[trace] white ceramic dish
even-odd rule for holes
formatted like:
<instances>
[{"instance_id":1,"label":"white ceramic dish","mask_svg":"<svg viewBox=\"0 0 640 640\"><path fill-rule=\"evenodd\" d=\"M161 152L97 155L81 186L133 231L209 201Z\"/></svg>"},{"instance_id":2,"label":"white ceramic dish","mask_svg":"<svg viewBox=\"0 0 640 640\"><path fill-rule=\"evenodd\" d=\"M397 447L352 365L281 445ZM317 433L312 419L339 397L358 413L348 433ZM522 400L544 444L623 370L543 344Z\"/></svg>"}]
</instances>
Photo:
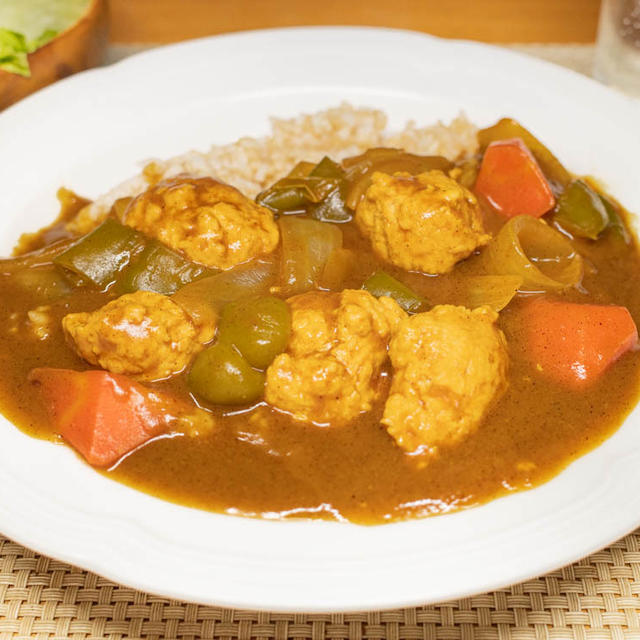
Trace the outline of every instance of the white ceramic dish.
<instances>
[{"instance_id":1,"label":"white ceramic dish","mask_svg":"<svg viewBox=\"0 0 640 640\"><path fill-rule=\"evenodd\" d=\"M138 170L138 162L149 156L163 157L267 131L269 115L290 116L347 101L386 109L394 127L413 117L421 125L465 111L478 124L487 124L506 114L517 118L543 138L574 172L598 175L629 210L640 211L639 173L640 111L638 104L568 70L487 46L440 40L408 32L345 28L321 28L254 32L206 39L154 50L105 69L80 74L43 91L0 115L2 215L0 219L0 250L8 251L21 231L34 229L49 221L56 210L54 193L61 184L94 197ZM260 521L206 513L173 505L121 486L94 472L66 448L31 439L0 419L0 531L25 545L139 589L201 603L285 611L327 611L386 608L439 601L493 589L557 568L608 544L640 524L640 414L637 408L614 436L545 485L469 510L425 520L370 527L323 522Z\"/></svg>"}]
</instances>

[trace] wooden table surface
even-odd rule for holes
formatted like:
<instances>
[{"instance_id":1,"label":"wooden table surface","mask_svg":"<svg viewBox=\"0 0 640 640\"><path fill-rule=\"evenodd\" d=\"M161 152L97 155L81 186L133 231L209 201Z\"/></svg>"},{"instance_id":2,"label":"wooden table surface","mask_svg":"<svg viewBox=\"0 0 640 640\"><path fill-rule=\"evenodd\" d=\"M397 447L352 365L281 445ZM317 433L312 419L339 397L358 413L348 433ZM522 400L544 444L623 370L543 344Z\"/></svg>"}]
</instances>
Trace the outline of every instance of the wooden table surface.
<instances>
[{"instance_id":1,"label":"wooden table surface","mask_svg":"<svg viewBox=\"0 0 640 640\"><path fill-rule=\"evenodd\" d=\"M111 16L111 40L116 43L162 43L239 30L298 25L360 25L383 26L418 30L445 37L474 39L490 42L522 42L588 43L594 41L600 0L278 0L109 0Z\"/></svg>"}]
</instances>

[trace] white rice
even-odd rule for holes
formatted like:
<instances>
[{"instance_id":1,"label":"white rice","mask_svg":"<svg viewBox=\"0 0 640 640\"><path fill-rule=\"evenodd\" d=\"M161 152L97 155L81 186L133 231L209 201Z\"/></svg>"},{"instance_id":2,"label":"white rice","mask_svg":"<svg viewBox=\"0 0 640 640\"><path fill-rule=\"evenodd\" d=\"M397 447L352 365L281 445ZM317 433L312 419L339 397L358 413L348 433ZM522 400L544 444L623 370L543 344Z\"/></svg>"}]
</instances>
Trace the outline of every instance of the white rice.
<instances>
[{"instance_id":1,"label":"white rice","mask_svg":"<svg viewBox=\"0 0 640 640\"><path fill-rule=\"evenodd\" d=\"M86 233L106 216L115 200L125 197L133 197L147 189L150 183L181 174L187 174L197 177L211 176L233 185L251 198L284 175L300 160L316 162L326 155L336 160L361 153L371 147L397 147L413 153L445 156L453 161L477 151L477 128L461 113L447 125L440 122L426 127L418 127L410 120L401 132L386 132L387 118L383 111L344 103L337 107L288 119L271 118L271 134L262 138L242 138L229 144L212 146L208 152L190 151L166 160L154 160L143 172L113 188L84 209L68 226L77 233Z\"/></svg>"}]
</instances>

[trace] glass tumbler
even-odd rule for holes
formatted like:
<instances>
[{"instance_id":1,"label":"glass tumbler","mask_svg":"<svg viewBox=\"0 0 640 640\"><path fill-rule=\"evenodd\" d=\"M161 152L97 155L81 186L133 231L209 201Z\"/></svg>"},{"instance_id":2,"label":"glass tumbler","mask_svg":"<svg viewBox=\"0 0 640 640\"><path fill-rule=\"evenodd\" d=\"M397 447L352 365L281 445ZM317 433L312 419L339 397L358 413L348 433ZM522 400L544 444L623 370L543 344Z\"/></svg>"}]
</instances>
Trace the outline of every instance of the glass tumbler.
<instances>
[{"instance_id":1,"label":"glass tumbler","mask_svg":"<svg viewBox=\"0 0 640 640\"><path fill-rule=\"evenodd\" d=\"M594 75L598 80L632 95L640 96L640 0L602 0L598 29L594 67Z\"/></svg>"}]
</instances>

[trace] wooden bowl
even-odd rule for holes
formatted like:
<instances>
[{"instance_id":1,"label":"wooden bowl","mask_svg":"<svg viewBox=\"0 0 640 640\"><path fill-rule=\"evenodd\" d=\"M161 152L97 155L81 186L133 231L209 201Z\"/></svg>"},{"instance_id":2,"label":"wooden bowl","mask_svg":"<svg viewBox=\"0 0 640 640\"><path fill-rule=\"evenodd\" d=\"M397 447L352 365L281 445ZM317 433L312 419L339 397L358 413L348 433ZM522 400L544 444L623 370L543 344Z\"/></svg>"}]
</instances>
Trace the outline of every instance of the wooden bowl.
<instances>
[{"instance_id":1,"label":"wooden bowl","mask_svg":"<svg viewBox=\"0 0 640 640\"><path fill-rule=\"evenodd\" d=\"M32 76L26 77L0 70L0 110L5 108L31 93L62 78L95 65L101 61L107 42L108 28L106 0L91 0L83 16L48 43L28 55Z\"/></svg>"}]
</instances>

